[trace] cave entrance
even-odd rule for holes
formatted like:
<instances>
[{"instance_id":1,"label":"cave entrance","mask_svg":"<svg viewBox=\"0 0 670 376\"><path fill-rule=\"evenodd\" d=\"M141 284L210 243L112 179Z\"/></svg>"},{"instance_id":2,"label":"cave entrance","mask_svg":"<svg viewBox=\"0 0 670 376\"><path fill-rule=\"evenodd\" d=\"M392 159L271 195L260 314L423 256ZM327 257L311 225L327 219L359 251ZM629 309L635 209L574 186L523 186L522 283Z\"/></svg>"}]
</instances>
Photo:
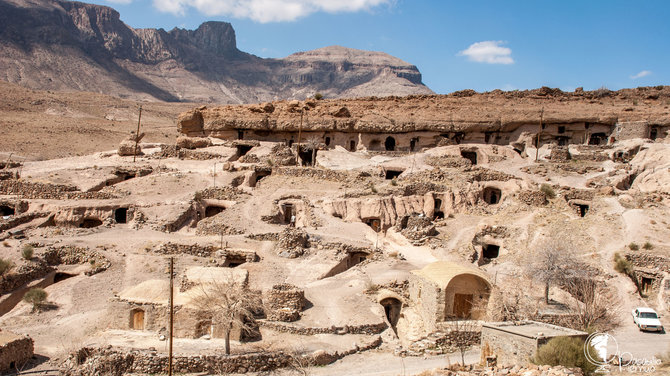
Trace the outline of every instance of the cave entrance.
<instances>
[{"instance_id":1,"label":"cave entrance","mask_svg":"<svg viewBox=\"0 0 670 376\"><path fill-rule=\"evenodd\" d=\"M237 152L236 153L236 160L247 154L253 147L254 146L248 145L237 145L236 148Z\"/></svg>"},{"instance_id":2,"label":"cave entrance","mask_svg":"<svg viewBox=\"0 0 670 376\"><path fill-rule=\"evenodd\" d=\"M241 255L227 255L223 266L225 267L234 268L243 264L246 263L246 257L245 257Z\"/></svg>"},{"instance_id":3,"label":"cave entrance","mask_svg":"<svg viewBox=\"0 0 670 376\"><path fill-rule=\"evenodd\" d=\"M101 219L88 217L83 219L79 226L81 228L92 228L100 226L103 222L100 220Z\"/></svg>"},{"instance_id":4,"label":"cave entrance","mask_svg":"<svg viewBox=\"0 0 670 376\"><path fill-rule=\"evenodd\" d=\"M649 138L653 141L657 139L658 135L658 127L654 126L653 125L650 129L650 134Z\"/></svg>"},{"instance_id":5,"label":"cave entrance","mask_svg":"<svg viewBox=\"0 0 670 376\"><path fill-rule=\"evenodd\" d=\"M283 218L283 223L286 224L291 224L293 223L292 218L294 218L295 213L293 204L288 203L282 205L283 213L284 213Z\"/></svg>"},{"instance_id":6,"label":"cave entrance","mask_svg":"<svg viewBox=\"0 0 670 376\"><path fill-rule=\"evenodd\" d=\"M324 142L326 146L330 146L331 141L331 137L327 136L326 135Z\"/></svg>"},{"instance_id":7,"label":"cave entrance","mask_svg":"<svg viewBox=\"0 0 670 376\"><path fill-rule=\"evenodd\" d=\"M390 297L382 300L380 302L384 309L385 315L395 333L397 331L396 327L399 320L402 307L402 302L396 298Z\"/></svg>"},{"instance_id":8,"label":"cave entrance","mask_svg":"<svg viewBox=\"0 0 670 376\"><path fill-rule=\"evenodd\" d=\"M128 208L117 208L114 212L114 217L116 222L120 224L128 223L127 222L127 216Z\"/></svg>"},{"instance_id":9,"label":"cave entrance","mask_svg":"<svg viewBox=\"0 0 670 376\"><path fill-rule=\"evenodd\" d=\"M607 135L604 133L595 133L590 136L588 144L591 145L600 145L604 143L607 139Z\"/></svg>"},{"instance_id":10,"label":"cave entrance","mask_svg":"<svg viewBox=\"0 0 670 376\"><path fill-rule=\"evenodd\" d=\"M8 216L15 215L15 209L16 208L5 205L0 205L0 216Z\"/></svg>"},{"instance_id":11,"label":"cave entrance","mask_svg":"<svg viewBox=\"0 0 670 376\"><path fill-rule=\"evenodd\" d=\"M403 170L386 170L385 175L385 179L387 180L391 180L395 178L397 178L405 171Z\"/></svg>"},{"instance_id":12,"label":"cave entrance","mask_svg":"<svg viewBox=\"0 0 670 376\"><path fill-rule=\"evenodd\" d=\"M54 277L54 283L57 283L73 277L77 275L67 273L59 272L57 272Z\"/></svg>"},{"instance_id":13,"label":"cave entrance","mask_svg":"<svg viewBox=\"0 0 670 376\"><path fill-rule=\"evenodd\" d=\"M355 152L356 150L356 142L357 141L351 140L349 145L349 149L351 152Z\"/></svg>"},{"instance_id":14,"label":"cave entrance","mask_svg":"<svg viewBox=\"0 0 670 376\"><path fill-rule=\"evenodd\" d=\"M435 202L434 207L434 218L437 219L442 219L445 217L442 208L442 200L440 199L435 199L434 202Z\"/></svg>"},{"instance_id":15,"label":"cave entrance","mask_svg":"<svg viewBox=\"0 0 670 376\"><path fill-rule=\"evenodd\" d=\"M376 232L380 232L381 230L381 222L379 218L365 218L367 219L362 220Z\"/></svg>"},{"instance_id":16,"label":"cave entrance","mask_svg":"<svg viewBox=\"0 0 670 376\"><path fill-rule=\"evenodd\" d=\"M585 204L575 204L575 205L577 212L580 216L580 217L584 217L587 213L589 210L589 205Z\"/></svg>"},{"instance_id":17,"label":"cave entrance","mask_svg":"<svg viewBox=\"0 0 670 376\"><path fill-rule=\"evenodd\" d=\"M145 318L145 311L141 309L137 308L130 311L130 325L129 325L132 330L144 330Z\"/></svg>"},{"instance_id":18,"label":"cave entrance","mask_svg":"<svg viewBox=\"0 0 670 376\"><path fill-rule=\"evenodd\" d=\"M483 193L483 197L484 201L490 205L493 205L498 204L501 198L501 190L493 187L488 187L484 189Z\"/></svg>"},{"instance_id":19,"label":"cave entrance","mask_svg":"<svg viewBox=\"0 0 670 376\"><path fill-rule=\"evenodd\" d=\"M566 127L564 126L558 126L558 129L557 130L559 134L564 134L566 130Z\"/></svg>"},{"instance_id":20,"label":"cave entrance","mask_svg":"<svg viewBox=\"0 0 670 376\"><path fill-rule=\"evenodd\" d=\"M556 136L557 145L560 146L567 146L569 143L569 138L564 136L558 136L557 138Z\"/></svg>"},{"instance_id":21,"label":"cave entrance","mask_svg":"<svg viewBox=\"0 0 670 376\"><path fill-rule=\"evenodd\" d=\"M244 139L244 131L242 130L238 130L237 134L237 138L240 140Z\"/></svg>"},{"instance_id":22,"label":"cave entrance","mask_svg":"<svg viewBox=\"0 0 670 376\"><path fill-rule=\"evenodd\" d=\"M470 160L473 165L476 165L477 163L477 153L473 151L463 151L463 149L460 153L463 158Z\"/></svg>"},{"instance_id":23,"label":"cave entrance","mask_svg":"<svg viewBox=\"0 0 670 376\"><path fill-rule=\"evenodd\" d=\"M262 179L272 174L272 173L271 169L270 171L261 170L255 172L254 184L253 187L255 187L258 182Z\"/></svg>"},{"instance_id":24,"label":"cave entrance","mask_svg":"<svg viewBox=\"0 0 670 376\"><path fill-rule=\"evenodd\" d=\"M410 139L410 151L414 151L419 140L419 138L418 137Z\"/></svg>"},{"instance_id":25,"label":"cave entrance","mask_svg":"<svg viewBox=\"0 0 670 376\"><path fill-rule=\"evenodd\" d=\"M499 255L500 246L493 244L483 244L482 247L482 254L483 258L489 259L493 259L498 257Z\"/></svg>"},{"instance_id":26,"label":"cave entrance","mask_svg":"<svg viewBox=\"0 0 670 376\"><path fill-rule=\"evenodd\" d=\"M368 256L368 254L363 252L350 253L347 259L347 269L359 264L366 260Z\"/></svg>"},{"instance_id":27,"label":"cave entrance","mask_svg":"<svg viewBox=\"0 0 670 376\"><path fill-rule=\"evenodd\" d=\"M385 139L385 143L384 143L386 152L387 151L394 151L395 149L396 142L394 138L390 136Z\"/></svg>"},{"instance_id":28,"label":"cave entrance","mask_svg":"<svg viewBox=\"0 0 670 376\"><path fill-rule=\"evenodd\" d=\"M213 328L212 321L210 320L201 320L203 321L199 321L196 325L194 336L196 338L200 338L204 336L210 336L210 339L213 335Z\"/></svg>"},{"instance_id":29,"label":"cave entrance","mask_svg":"<svg viewBox=\"0 0 670 376\"><path fill-rule=\"evenodd\" d=\"M315 158L318 151L315 149L308 148L301 146L299 151L298 154L301 160L302 164L302 165L311 166L314 164L314 158Z\"/></svg>"},{"instance_id":30,"label":"cave entrance","mask_svg":"<svg viewBox=\"0 0 670 376\"><path fill-rule=\"evenodd\" d=\"M207 206L205 210L205 217L207 218L212 217L224 211L225 209L225 207L217 206Z\"/></svg>"}]
</instances>

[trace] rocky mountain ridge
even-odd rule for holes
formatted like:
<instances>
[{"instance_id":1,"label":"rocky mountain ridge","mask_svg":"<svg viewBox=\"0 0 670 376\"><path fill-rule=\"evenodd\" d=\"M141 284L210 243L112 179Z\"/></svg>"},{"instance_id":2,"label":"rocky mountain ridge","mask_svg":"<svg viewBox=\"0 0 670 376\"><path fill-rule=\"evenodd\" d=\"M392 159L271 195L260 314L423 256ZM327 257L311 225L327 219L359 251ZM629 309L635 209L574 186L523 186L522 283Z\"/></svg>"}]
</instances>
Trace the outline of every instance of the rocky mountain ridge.
<instances>
[{"instance_id":1,"label":"rocky mountain ridge","mask_svg":"<svg viewBox=\"0 0 670 376\"><path fill-rule=\"evenodd\" d=\"M235 32L231 24L223 22L205 22L195 30L133 29L121 21L119 13L112 8L73 1L51 0L0 0L0 79L37 89L93 91L127 98L172 101L247 103L279 99L302 98L319 91L327 97L371 95L403 95L432 93L421 81L421 75L416 67L384 53L357 50L334 46L294 54L282 59L263 59L237 49Z\"/></svg>"}]
</instances>

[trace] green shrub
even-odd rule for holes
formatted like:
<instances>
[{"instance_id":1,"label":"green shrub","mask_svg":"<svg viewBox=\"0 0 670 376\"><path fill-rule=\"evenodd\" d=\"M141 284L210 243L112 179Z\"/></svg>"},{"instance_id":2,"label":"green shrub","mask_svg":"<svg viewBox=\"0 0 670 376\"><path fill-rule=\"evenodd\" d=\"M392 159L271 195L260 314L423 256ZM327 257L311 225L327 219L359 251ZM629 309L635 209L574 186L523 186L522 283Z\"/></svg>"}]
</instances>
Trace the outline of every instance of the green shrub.
<instances>
[{"instance_id":1,"label":"green shrub","mask_svg":"<svg viewBox=\"0 0 670 376\"><path fill-rule=\"evenodd\" d=\"M639 250L639 245L635 244L637 243L631 242L628 246L630 250L636 251Z\"/></svg>"},{"instance_id":2,"label":"green shrub","mask_svg":"<svg viewBox=\"0 0 670 376\"><path fill-rule=\"evenodd\" d=\"M630 275L632 271L632 267L631 263L627 260L625 258L621 257L619 253L615 253L614 257L614 261L615 263L614 268L617 272L622 273L628 275Z\"/></svg>"},{"instance_id":3,"label":"green shrub","mask_svg":"<svg viewBox=\"0 0 670 376\"><path fill-rule=\"evenodd\" d=\"M557 337L550 340L539 348L535 356L533 357L532 362L538 365L562 366L572 368L577 367L582 369L584 375L592 375L596 369L596 366L587 360L584 349L584 340L572 337ZM588 353L595 356L596 352L590 344Z\"/></svg>"},{"instance_id":4,"label":"green shrub","mask_svg":"<svg viewBox=\"0 0 670 376\"><path fill-rule=\"evenodd\" d=\"M397 186L398 183L397 182L396 178L393 178L390 183L391 183L392 186Z\"/></svg>"},{"instance_id":5,"label":"green shrub","mask_svg":"<svg viewBox=\"0 0 670 376\"><path fill-rule=\"evenodd\" d=\"M23 299L24 301L33 305L32 311L35 312L46 300L48 295L46 291L40 288L32 288L24 295Z\"/></svg>"},{"instance_id":6,"label":"green shrub","mask_svg":"<svg viewBox=\"0 0 670 376\"><path fill-rule=\"evenodd\" d=\"M323 99L323 95L322 94L317 92L314 96L314 99L319 100Z\"/></svg>"},{"instance_id":7,"label":"green shrub","mask_svg":"<svg viewBox=\"0 0 670 376\"><path fill-rule=\"evenodd\" d=\"M7 260L0 258L0 276L2 276L8 272L12 267L13 266L11 262Z\"/></svg>"},{"instance_id":8,"label":"green shrub","mask_svg":"<svg viewBox=\"0 0 670 376\"><path fill-rule=\"evenodd\" d=\"M542 184L540 188L540 191L543 192L548 199L552 199L556 197L556 194L552 186L548 184L544 183L546 184Z\"/></svg>"},{"instance_id":9,"label":"green shrub","mask_svg":"<svg viewBox=\"0 0 670 376\"><path fill-rule=\"evenodd\" d=\"M31 260L33 256L34 252L34 248L29 244L27 244L23 247L22 252L22 257L26 260Z\"/></svg>"},{"instance_id":10,"label":"green shrub","mask_svg":"<svg viewBox=\"0 0 670 376\"><path fill-rule=\"evenodd\" d=\"M653 249L654 245L649 242L645 242L643 246L643 247L645 250L649 250Z\"/></svg>"}]
</instances>

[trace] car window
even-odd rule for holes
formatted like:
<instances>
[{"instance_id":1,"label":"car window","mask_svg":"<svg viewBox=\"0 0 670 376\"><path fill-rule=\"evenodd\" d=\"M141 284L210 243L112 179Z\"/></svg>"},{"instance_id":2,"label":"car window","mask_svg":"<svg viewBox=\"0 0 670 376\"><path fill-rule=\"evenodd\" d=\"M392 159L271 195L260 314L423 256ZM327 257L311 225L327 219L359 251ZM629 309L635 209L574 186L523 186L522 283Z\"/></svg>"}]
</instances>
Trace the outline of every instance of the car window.
<instances>
[{"instance_id":1,"label":"car window","mask_svg":"<svg viewBox=\"0 0 670 376\"><path fill-rule=\"evenodd\" d=\"M641 314L640 312L640 317L643 318L657 318L657 317L656 313L650 312L642 312Z\"/></svg>"}]
</instances>

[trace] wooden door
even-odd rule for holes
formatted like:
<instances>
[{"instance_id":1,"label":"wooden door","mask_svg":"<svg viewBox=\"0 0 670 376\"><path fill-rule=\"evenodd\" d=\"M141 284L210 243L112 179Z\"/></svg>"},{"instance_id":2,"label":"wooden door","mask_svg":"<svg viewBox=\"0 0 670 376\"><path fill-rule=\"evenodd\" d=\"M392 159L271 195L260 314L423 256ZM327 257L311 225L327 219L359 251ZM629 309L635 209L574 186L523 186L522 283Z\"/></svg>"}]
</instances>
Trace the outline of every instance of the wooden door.
<instances>
[{"instance_id":1,"label":"wooden door","mask_svg":"<svg viewBox=\"0 0 670 376\"><path fill-rule=\"evenodd\" d=\"M456 317L461 318L469 318L472 309L473 295L471 294L455 294L454 297L453 313Z\"/></svg>"},{"instance_id":2,"label":"wooden door","mask_svg":"<svg viewBox=\"0 0 670 376\"><path fill-rule=\"evenodd\" d=\"M138 310L133 313L133 329L138 330L144 330L144 311Z\"/></svg>"}]
</instances>

